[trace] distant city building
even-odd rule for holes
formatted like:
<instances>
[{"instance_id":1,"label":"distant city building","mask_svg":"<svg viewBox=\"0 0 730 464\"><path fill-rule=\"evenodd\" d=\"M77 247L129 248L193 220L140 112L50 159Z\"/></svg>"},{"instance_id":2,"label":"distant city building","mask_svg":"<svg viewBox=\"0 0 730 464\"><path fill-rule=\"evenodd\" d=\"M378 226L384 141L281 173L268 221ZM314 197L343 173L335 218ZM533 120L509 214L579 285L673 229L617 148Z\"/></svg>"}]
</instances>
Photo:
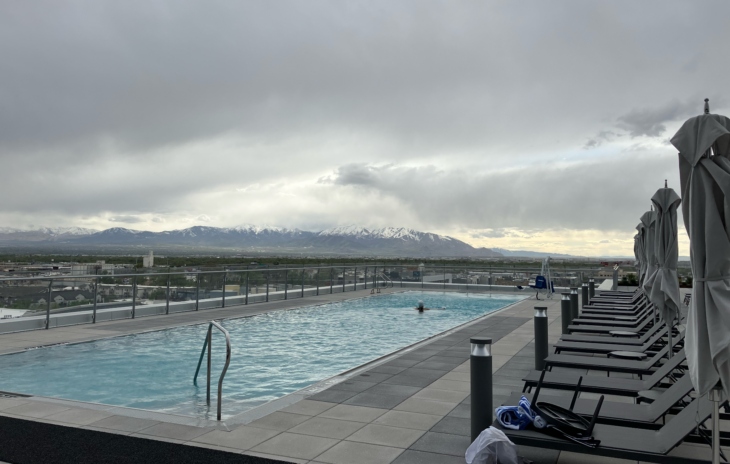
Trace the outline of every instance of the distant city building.
<instances>
[{"instance_id":1,"label":"distant city building","mask_svg":"<svg viewBox=\"0 0 730 464\"><path fill-rule=\"evenodd\" d=\"M147 268L149 267L153 267L154 265L154 259L153 252L154 251L150 250L148 256L143 257L143 267Z\"/></svg>"},{"instance_id":2,"label":"distant city building","mask_svg":"<svg viewBox=\"0 0 730 464\"><path fill-rule=\"evenodd\" d=\"M107 264L102 260L95 263L73 264L71 266L71 275L89 275L100 274L104 271L111 272L115 269L115 265L111 264Z\"/></svg>"}]
</instances>

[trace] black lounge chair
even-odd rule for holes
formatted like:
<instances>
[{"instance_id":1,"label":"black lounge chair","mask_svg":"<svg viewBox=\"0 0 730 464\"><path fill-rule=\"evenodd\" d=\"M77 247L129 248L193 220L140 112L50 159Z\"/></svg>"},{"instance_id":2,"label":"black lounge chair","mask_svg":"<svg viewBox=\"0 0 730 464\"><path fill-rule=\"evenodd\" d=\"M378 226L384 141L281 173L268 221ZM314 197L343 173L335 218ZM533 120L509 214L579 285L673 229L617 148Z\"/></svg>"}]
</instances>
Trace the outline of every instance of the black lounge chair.
<instances>
[{"instance_id":1,"label":"black lounge chair","mask_svg":"<svg viewBox=\"0 0 730 464\"><path fill-rule=\"evenodd\" d=\"M645 343L641 345L635 344L599 343L595 343L575 341L565 341L561 340L554 345L555 350L555 354L559 354L563 352L575 352L601 354L607 354L611 352L618 351L645 352L659 342L667 333L666 328L663 330L654 331L652 336L647 339Z\"/></svg>"},{"instance_id":2,"label":"black lounge chair","mask_svg":"<svg viewBox=\"0 0 730 464\"><path fill-rule=\"evenodd\" d=\"M568 330L572 333L574 332L589 333L603 333L607 334L613 331L623 331L629 329L639 332L647 328L653 323L653 319L648 317L644 319L642 323L636 326L632 326L631 324L622 324L619 320L609 325L584 325L586 324L576 325L572 324L568 326Z\"/></svg>"},{"instance_id":3,"label":"black lounge chair","mask_svg":"<svg viewBox=\"0 0 730 464\"><path fill-rule=\"evenodd\" d=\"M554 367L563 367L579 369L587 369L611 372L618 372L636 374L640 376L652 373L656 365L668 354L669 346L664 346L663 348L645 360L641 360L610 358L574 355L553 354L545 358L545 365L550 370ZM680 342L684 340L684 331L677 338L672 340L672 349Z\"/></svg>"},{"instance_id":4,"label":"black lounge chair","mask_svg":"<svg viewBox=\"0 0 730 464\"><path fill-rule=\"evenodd\" d=\"M564 438L557 438L532 428L525 430L513 430L504 428L496 420L493 426L501 430L517 445L527 446L573 452L588 455L610 457L635 461L652 462L670 464L706 464L710 461L687 457L667 455L695 430L697 421L702 424L712 414L713 404L705 397L694 400L658 430L654 430L596 423L591 435L601 443L594 448L582 445Z\"/></svg>"},{"instance_id":5,"label":"black lounge chair","mask_svg":"<svg viewBox=\"0 0 730 464\"><path fill-rule=\"evenodd\" d=\"M656 324L651 327L645 332L642 334L638 331L622 329L621 332L634 332L638 338L615 337L604 335L565 334L561 336L561 341L581 342L590 343L608 343L615 344L638 345L642 345L658 331L666 326L662 324Z\"/></svg>"},{"instance_id":6,"label":"black lounge chair","mask_svg":"<svg viewBox=\"0 0 730 464\"><path fill-rule=\"evenodd\" d=\"M637 316L631 315L622 316L608 315L602 316L593 314L581 315L571 321L573 325L620 325L629 328L639 326L646 318L652 318L653 314L649 311L644 311Z\"/></svg>"},{"instance_id":7,"label":"black lounge chair","mask_svg":"<svg viewBox=\"0 0 730 464\"><path fill-rule=\"evenodd\" d=\"M633 404L617 402L604 401L596 422L617 425L628 425L632 424L645 428L658 428L656 422L665 418L666 414L676 410L675 406L685 407L686 403L681 401L691 393L693 389L689 375L685 375L663 392L659 392L655 400L649 404ZM598 400L577 398L573 411L583 416L592 416L597 406ZM568 409L573 399L568 396L560 396L552 395L542 390L539 399L564 407ZM532 395L528 393L513 393L504 404L509 405L517 405L522 395L526 395L532 401Z\"/></svg>"},{"instance_id":8,"label":"black lounge chair","mask_svg":"<svg viewBox=\"0 0 730 464\"><path fill-rule=\"evenodd\" d=\"M591 303L599 303L620 304L631 305L640 303L644 299L643 295L641 296L637 296L633 298L606 297L600 296L594 296L594 298L591 298Z\"/></svg>"},{"instance_id":9,"label":"black lounge chair","mask_svg":"<svg viewBox=\"0 0 730 464\"><path fill-rule=\"evenodd\" d=\"M673 378L676 370L683 371L683 365L686 360L685 351L681 350L645 379L631 379L594 376L584 376L582 380L581 391L622 396L637 397L640 392L654 388L667 378ZM543 388L574 391L580 378L578 374L559 372L546 372L543 381ZM525 381L523 392L530 390L537 385L542 371L532 371L522 380ZM601 358L588 358L592 360Z\"/></svg>"},{"instance_id":10,"label":"black lounge chair","mask_svg":"<svg viewBox=\"0 0 730 464\"><path fill-rule=\"evenodd\" d=\"M581 315L587 314L604 315L637 315L642 313L648 309L648 305L645 303L627 308L611 306L590 306L586 305L581 310Z\"/></svg>"}]
</instances>

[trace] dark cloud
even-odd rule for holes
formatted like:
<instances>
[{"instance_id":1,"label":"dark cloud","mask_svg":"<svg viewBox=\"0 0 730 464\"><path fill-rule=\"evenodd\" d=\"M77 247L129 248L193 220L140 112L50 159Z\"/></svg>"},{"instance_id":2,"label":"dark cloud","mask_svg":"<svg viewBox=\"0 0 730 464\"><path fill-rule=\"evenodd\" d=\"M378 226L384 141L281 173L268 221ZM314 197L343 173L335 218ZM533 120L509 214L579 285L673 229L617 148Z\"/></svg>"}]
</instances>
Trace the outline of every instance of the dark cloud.
<instances>
[{"instance_id":1,"label":"dark cloud","mask_svg":"<svg viewBox=\"0 0 730 464\"><path fill-rule=\"evenodd\" d=\"M600 131L596 136L592 138L587 141L583 148L588 149L596 148L600 146L610 142L621 136L622 135L612 131Z\"/></svg>"},{"instance_id":2,"label":"dark cloud","mask_svg":"<svg viewBox=\"0 0 730 464\"><path fill-rule=\"evenodd\" d=\"M664 135L666 129L666 123L676 121L683 120L695 115L701 114L703 108L701 98L697 97L681 102L675 98L662 106L649 108L635 108L618 118L617 127L627 131L631 137L638 137L642 136L657 137ZM721 99L715 98L715 103L721 103Z\"/></svg>"}]
</instances>

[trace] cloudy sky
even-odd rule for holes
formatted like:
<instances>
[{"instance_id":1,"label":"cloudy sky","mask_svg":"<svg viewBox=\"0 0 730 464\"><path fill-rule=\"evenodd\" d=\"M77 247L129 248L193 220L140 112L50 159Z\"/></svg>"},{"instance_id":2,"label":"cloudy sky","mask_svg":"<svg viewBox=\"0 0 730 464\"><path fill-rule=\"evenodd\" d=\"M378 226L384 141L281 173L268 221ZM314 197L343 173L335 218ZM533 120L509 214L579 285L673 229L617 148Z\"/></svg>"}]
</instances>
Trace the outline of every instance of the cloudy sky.
<instances>
[{"instance_id":1,"label":"cloudy sky","mask_svg":"<svg viewBox=\"0 0 730 464\"><path fill-rule=\"evenodd\" d=\"M474 245L592 255L632 255L634 229L657 187L679 187L677 154L668 141L685 119L701 112L705 96L716 113L729 113L727 47L729 2L615 1L305 1L21 1L0 1L0 154L3 170L0 227L77 226L101 229L117 226L150 230L168 230L196 225L231 226L248 223L316 230L338 225L402 226L451 235ZM688 244L681 223L680 254L687 255Z\"/></svg>"}]
</instances>

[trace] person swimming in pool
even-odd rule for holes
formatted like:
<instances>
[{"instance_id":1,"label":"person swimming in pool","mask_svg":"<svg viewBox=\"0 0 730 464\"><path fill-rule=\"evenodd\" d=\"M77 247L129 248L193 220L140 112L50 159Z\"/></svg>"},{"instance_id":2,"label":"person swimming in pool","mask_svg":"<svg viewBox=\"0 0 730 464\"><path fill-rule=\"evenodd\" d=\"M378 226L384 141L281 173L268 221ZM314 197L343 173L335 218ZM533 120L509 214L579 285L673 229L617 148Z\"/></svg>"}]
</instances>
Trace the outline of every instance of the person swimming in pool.
<instances>
[{"instance_id":1,"label":"person swimming in pool","mask_svg":"<svg viewBox=\"0 0 730 464\"><path fill-rule=\"evenodd\" d=\"M419 300L418 302L418 306L415 308L413 308L421 313L422 313L427 310L433 310L431 309L439 310L443 310L447 309L445 307L437 308L428 308L424 307L424 304L422 300Z\"/></svg>"},{"instance_id":2,"label":"person swimming in pool","mask_svg":"<svg viewBox=\"0 0 730 464\"><path fill-rule=\"evenodd\" d=\"M425 308L424 306L424 302L421 300L419 300L416 308L413 308L420 312L421 313L422 313L427 310L430 310L430 308Z\"/></svg>"}]
</instances>

